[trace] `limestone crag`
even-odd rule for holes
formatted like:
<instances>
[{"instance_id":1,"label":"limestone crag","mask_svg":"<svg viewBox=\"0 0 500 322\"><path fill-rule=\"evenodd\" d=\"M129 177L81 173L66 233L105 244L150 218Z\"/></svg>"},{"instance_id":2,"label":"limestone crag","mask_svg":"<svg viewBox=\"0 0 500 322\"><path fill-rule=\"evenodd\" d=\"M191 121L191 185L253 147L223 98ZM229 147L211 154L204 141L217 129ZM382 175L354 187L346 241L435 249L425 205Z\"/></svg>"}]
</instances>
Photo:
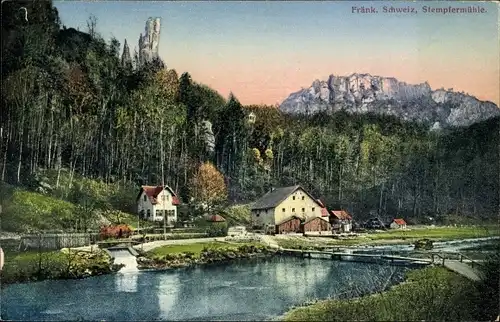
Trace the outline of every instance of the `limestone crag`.
<instances>
[{"instance_id":1,"label":"limestone crag","mask_svg":"<svg viewBox=\"0 0 500 322\"><path fill-rule=\"evenodd\" d=\"M129 47L126 38L124 42L123 52L121 58L121 63L122 67L130 69L132 68L132 60Z\"/></svg>"},{"instance_id":2,"label":"limestone crag","mask_svg":"<svg viewBox=\"0 0 500 322\"><path fill-rule=\"evenodd\" d=\"M286 113L297 114L314 114L320 112L326 112L331 113L342 110L351 113L372 113L396 116L407 121L425 122L434 128L453 126L467 126L486 119L500 115L500 111L496 105L490 102L479 101L474 97L465 94L442 90L433 91L427 82L415 85L401 82L394 78L388 77L373 76L368 74L353 74L349 76L330 76L327 81L315 80L310 87L291 94L280 106L280 110Z\"/></svg>"},{"instance_id":3,"label":"limestone crag","mask_svg":"<svg viewBox=\"0 0 500 322\"><path fill-rule=\"evenodd\" d=\"M159 54L158 49L159 51L160 27L160 18L149 18L146 22L145 31L145 35L141 34L139 38L138 49L138 55L139 63L141 66L158 58Z\"/></svg>"}]
</instances>

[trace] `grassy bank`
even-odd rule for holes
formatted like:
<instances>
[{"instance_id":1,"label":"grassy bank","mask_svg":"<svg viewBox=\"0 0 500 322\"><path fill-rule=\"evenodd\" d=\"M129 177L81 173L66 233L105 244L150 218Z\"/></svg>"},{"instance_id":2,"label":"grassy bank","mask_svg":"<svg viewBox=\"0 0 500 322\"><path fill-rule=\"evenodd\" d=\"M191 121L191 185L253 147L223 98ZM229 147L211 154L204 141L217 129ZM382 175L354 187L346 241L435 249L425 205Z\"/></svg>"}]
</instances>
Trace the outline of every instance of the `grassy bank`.
<instances>
[{"instance_id":1,"label":"grassy bank","mask_svg":"<svg viewBox=\"0 0 500 322\"><path fill-rule=\"evenodd\" d=\"M487 300L483 296L483 291L480 285L452 272L440 267L429 267L424 269L409 272L405 283L392 287L389 291L357 299L345 300L332 300L322 301L310 306L293 309L281 319L285 321L351 321L355 320L380 321L395 321L424 320L431 321L452 320L456 321L490 319L496 317L497 312L483 312Z\"/></svg>"},{"instance_id":2,"label":"grassy bank","mask_svg":"<svg viewBox=\"0 0 500 322\"><path fill-rule=\"evenodd\" d=\"M199 243L183 245L170 245L156 248L147 253L149 257L155 257L155 256L159 257L164 256L170 254L192 253L196 256L199 256L204 249L216 249L229 248L231 244L223 242L209 242L205 243Z\"/></svg>"},{"instance_id":3,"label":"grassy bank","mask_svg":"<svg viewBox=\"0 0 500 322\"><path fill-rule=\"evenodd\" d=\"M375 241L380 240L391 240L398 239L402 240L427 238L432 240L439 241L458 239L478 238L485 237L500 236L500 231L498 226L468 226L464 227L435 227L421 228L406 230L390 230L379 233L367 234L368 238Z\"/></svg>"},{"instance_id":4,"label":"grassy bank","mask_svg":"<svg viewBox=\"0 0 500 322\"><path fill-rule=\"evenodd\" d=\"M182 267L186 267L199 264L205 264L209 263L227 261L239 258L246 258L256 256L265 256L274 254L274 251L259 243L236 243L211 242L207 243L200 243L184 245L172 245L160 247L142 254L137 258L138 264L140 269L161 269Z\"/></svg>"},{"instance_id":5,"label":"grassy bank","mask_svg":"<svg viewBox=\"0 0 500 322\"><path fill-rule=\"evenodd\" d=\"M300 249L321 249L327 247L345 247L363 245L411 244L420 239L426 238L435 241L443 241L459 239L480 238L487 237L500 236L500 230L495 226L468 226L466 227L430 227L405 230L389 230L381 232L376 232L366 233L356 236L341 238L318 237L302 238L291 238L287 239L279 238L275 238L278 245L285 248Z\"/></svg>"},{"instance_id":6,"label":"grassy bank","mask_svg":"<svg viewBox=\"0 0 500 322\"><path fill-rule=\"evenodd\" d=\"M119 269L119 267L113 264L112 260L106 252L102 251L96 251L92 253L80 251L68 251L64 252L60 251L45 251L43 252L31 252L7 253L5 257L5 264L0 274L2 285L20 282L38 281L48 279L75 279L82 278L110 273Z\"/></svg>"}]
</instances>

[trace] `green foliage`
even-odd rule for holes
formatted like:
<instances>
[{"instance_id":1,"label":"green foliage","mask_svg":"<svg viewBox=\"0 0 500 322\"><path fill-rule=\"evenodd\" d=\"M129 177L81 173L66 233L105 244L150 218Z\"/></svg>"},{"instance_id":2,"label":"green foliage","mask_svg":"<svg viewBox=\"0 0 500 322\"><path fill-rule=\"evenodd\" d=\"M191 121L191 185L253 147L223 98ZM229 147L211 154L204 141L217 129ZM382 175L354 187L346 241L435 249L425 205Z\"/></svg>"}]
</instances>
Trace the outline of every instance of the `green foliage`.
<instances>
[{"instance_id":1,"label":"green foliage","mask_svg":"<svg viewBox=\"0 0 500 322\"><path fill-rule=\"evenodd\" d=\"M113 268L111 259L105 252L96 252L92 253L71 251L64 253L60 251L52 252L35 252L13 253L7 254L5 266L0 273L2 283L7 284L19 282L37 281L48 279L57 279L80 278L104 274L112 272Z\"/></svg>"},{"instance_id":2,"label":"green foliage","mask_svg":"<svg viewBox=\"0 0 500 322\"><path fill-rule=\"evenodd\" d=\"M249 205L234 205L225 210L223 216L226 220L228 226L241 225L249 225L251 222L251 211Z\"/></svg>"},{"instance_id":3,"label":"green foliage","mask_svg":"<svg viewBox=\"0 0 500 322\"><path fill-rule=\"evenodd\" d=\"M471 300L482 298L478 286L468 279L442 268L433 268L411 271L408 275L407 282L395 286L386 292L357 299L323 301L308 307L295 309L285 315L284 321L348 321L357 320L380 321L420 321L424 320L441 321L452 321L477 320L481 313Z\"/></svg>"},{"instance_id":4,"label":"green foliage","mask_svg":"<svg viewBox=\"0 0 500 322\"><path fill-rule=\"evenodd\" d=\"M28 232L32 232L40 230L65 230L74 227L77 219L75 215L76 210L74 205L65 201L36 193L16 189L4 207L2 215L2 229L6 231Z\"/></svg>"},{"instance_id":5,"label":"green foliage","mask_svg":"<svg viewBox=\"0 0 500 322\"><path fill-rule=\"evenodd\" d=\"M403 217L410 222L427 222L427 217L434 217L434 223L467 223L487 220L496 216L499 201L498 168L490 166L498 163L499 117L467 128L430 133L427 125L404 122L396 118L372 114L356 115L340 112L330 115L322 113L311 116L283 115L276 106L243 106L232 93L227 100L211 88L195 82L187 72L179 76L159 60L131 70L121 66L118 51L120 44L116 39L105 40L97 32L95 21L90 19L88 33L60 26L58 14L50 1L23 1L7 1L2 8L2 87L0 127L4 129L0 144L1 180L75 203L82 218L81 226L86 226L95 209L118 209L125 212L133 212L136 186L164 182L176 188L183 199L189 197L190 181L200 162L211 162L223 176L230 201L252 202L273 187L300 183L329 207L347 207L357 220L366 219L372 210L385 219ZM211 154L201 125L206 119L213 124L215 151ZM32 15L27 23L18 12L24 5ZM254 123L248 122L247 116L251 111L256 117Z\"/></svg>"},{"instance_id":6,"label":"green foliage","mask_svg":"<svg viewBox=\"0 0 500 322\"><path fill-rule=\"evenodd\" d=\"M216 222L212 223L207 227L206 232L208 237L222 237L227 236L228 228L228 226L226 222Z\"/></svg>"}]
</instances>

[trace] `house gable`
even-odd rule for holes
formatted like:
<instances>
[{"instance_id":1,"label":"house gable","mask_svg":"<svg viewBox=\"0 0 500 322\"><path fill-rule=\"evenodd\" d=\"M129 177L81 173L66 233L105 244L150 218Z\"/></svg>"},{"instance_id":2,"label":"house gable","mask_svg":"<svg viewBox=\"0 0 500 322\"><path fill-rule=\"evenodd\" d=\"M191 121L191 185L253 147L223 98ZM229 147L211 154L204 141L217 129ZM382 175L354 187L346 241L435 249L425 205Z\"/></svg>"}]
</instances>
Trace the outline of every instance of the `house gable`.
<instances>
[{"instance_id":1,"label":"house gable","mask_svg":"<svg viewBox=\"0 0 500 322\"><path fill-rule=\"evenodd\" d=\"M323 208L321 206L317 199L313 198L309 193L299 186L291 193L275 207L274 212L275 218L275 222L279 222L291 216L297 216L304 220L313 217L321 217L321 212Z\"/></svg>"},{"instance_id":2,"label":"house gable","mask_svg":"<svg viewBox=\"0 0 500 322\"><path fill-rule=\"evenodd\" d=\"M293 194L297 192L299 189L316 203L319 207L323 207L323 205L303 188L299 185L294 185L296 186L291 186L287 187L277 188L267 193L255 202L251 208L252 210L265 209L275 208L280 205L283 201Z\"/></svg>"},{"instance_id":3,"label":"house gable","mask_svg":"<svg viewBox=\"0 0 500 322\"><path fill-rule=\"evenodd\" d=\"M142 186L140 190L136 200L138 202L140 201L145 202L148 198L150 202L153 206L161 202L161 197L165 195L166 199L170 201L172 205L179 205L180 203L178 198L174 191L168 186ZM144 196L146 196L146 200L144 200Z\"/></svg>"},{"instance_id":4,"label":"house gable","mask_svg":"<svg viewBox=\"0 0 500 322\"><path fill-rule=\"evenodd\" d=\"M398 225L402 226L406 225L406 222L402 219L394 219L393 222L394 223Z\"/></svg>"}]
</instances>

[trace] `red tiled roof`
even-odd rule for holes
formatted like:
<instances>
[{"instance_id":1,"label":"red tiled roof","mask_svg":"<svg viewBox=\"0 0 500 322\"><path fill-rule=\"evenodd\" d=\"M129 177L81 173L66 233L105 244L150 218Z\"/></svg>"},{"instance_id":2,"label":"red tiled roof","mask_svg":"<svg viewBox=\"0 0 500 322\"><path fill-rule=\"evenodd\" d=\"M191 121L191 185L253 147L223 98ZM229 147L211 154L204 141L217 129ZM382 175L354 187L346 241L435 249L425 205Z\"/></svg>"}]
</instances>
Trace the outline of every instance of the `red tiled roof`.
<instances>
[{"instance_id":1,"label":"red tiled roof","mask_svg":"<svg viewBox=\"0 0 500 322\"><path fill-rule=\"evenodd\" d=\"M406 221L405 223L404 219L394 219L394 222L399 225L406 225Z\"/></svg>"},{"instance_id":2,"label":"red tiled roof","mask_svg":"<svg viewBox=\"0 0 500 322\"><path fill-rule=\"evenodd\" d=\"M342 210L332 210L331 213L333 215L339 219L342 220L351 220L352 218L346 211Z\"/></svg>"},{"instance_id":3,"label":"red tiled roof","mask_svg":"<svg viewBox=\"0 0 500 322\"><path fill-rule=\"evenodd\" d=\"M219 215L212 215L207 218L207 221L214 222L222 222L226 221L225 218Z\"/></svg>"},{"instance_id":4,"label":"red tiled roof","mask_svg":"<svg viewBox=\"0 0 500 322\"><path fill-rule=\"evenodd\" d=\"M321 209L321 216L324 217L329 217L328 210L324 207L322 208Z\"/></svg>"},{"instance_id":5,"label":"red tiled roof","mask_svg":"<svg viewBox=\"0 0 500 322\"><path fill-rule=\"evenodd\" d=\"M137 198L138 199L141 195L142 191L144 191L146 195L147 195L153 205L158 203L158 202L157 198L161 191L163 191L163 187L161 186L142 186ZM173 197L172 200L172 204L174 205L178 205L181 203L180 202L174 191L169 187L165 185L165 188L170 191Z\"/></svg>"}]
</instances>

